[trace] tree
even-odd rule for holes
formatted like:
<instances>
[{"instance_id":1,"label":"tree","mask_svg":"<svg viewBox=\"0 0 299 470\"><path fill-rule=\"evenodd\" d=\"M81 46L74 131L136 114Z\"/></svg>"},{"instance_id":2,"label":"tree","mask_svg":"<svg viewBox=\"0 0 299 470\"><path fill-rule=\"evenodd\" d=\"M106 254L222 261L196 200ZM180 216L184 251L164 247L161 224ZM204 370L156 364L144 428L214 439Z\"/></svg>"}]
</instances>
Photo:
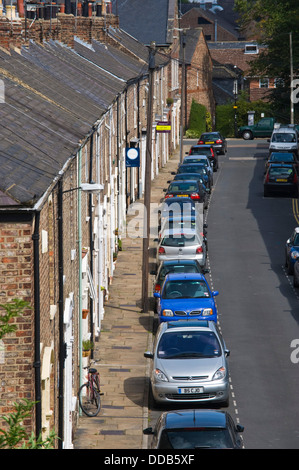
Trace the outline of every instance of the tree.
<instances>
[{"instance_id":1,"label":"tree","mask_svg":"<svg viewBox=\"0 0 299 470\"><path fill-rule=\"evenodd\" d=\"M298 0L235 0L235 8L241 15L240 26L252 32L252 37L257 40L260 44L267 47L255 60L251 62L251 68L250 73L256 76L276 78L277 82L277 86L270 95L274 108L288 115L290 102L290 33L292 33L292 44L294 75L298 75L299 69L299 11Z\"/></svg>"}]
</instances>

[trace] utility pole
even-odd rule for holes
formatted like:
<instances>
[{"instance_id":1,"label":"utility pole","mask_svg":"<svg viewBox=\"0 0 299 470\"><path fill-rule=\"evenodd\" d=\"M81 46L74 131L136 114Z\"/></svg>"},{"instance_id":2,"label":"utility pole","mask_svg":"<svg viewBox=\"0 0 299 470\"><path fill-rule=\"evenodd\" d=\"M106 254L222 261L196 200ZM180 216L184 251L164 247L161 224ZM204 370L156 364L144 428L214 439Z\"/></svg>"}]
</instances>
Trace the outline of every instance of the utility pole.
<instances>
[{"instance_id":1,"label":"utility pole","mask_svg":"<svg viewBox=\"0 0 299 470\"><path fill-rule=\"evenodd\" d=\"M143 233L143 252L142 275L142 304L143 312L148 312L149 308L148 282L149 266L149 246L150 224L150 213L151 191L151 175L152 153L152 133L153 111L153 90L154 82L153 78L155 66L155 44L153 41L149 48L149 64L148 68L149 74L149 88L148 95L147 118L147 129L146 152L145 178L144 201L144 210Z\"/></svg>"},{"instance_id":2,"label":"utility pole","mask_svg":"<svg viewBox=\"0 0 299 470\"><path fill-rule=\"evenodd\" d=\"M185 57L186 35L186 30L183 30L181 34L181 43L182 59L181 80L181 102L180 123L180 163L182 163L183 159L183 138L185 106Z\"/></svg>"},{"instance_id":3,"label":"utility pole","mask_svg":"<svg viewBox=\"0 0 299 470\"><path fill-rule=\"evenodd\" d=\"M290 124L294 124L294 105L292 97L293 87L293 57L292 38L292 32L289 33L290 54L290 103L291 111L290 120Z\"/></svg>"}]
</instances>

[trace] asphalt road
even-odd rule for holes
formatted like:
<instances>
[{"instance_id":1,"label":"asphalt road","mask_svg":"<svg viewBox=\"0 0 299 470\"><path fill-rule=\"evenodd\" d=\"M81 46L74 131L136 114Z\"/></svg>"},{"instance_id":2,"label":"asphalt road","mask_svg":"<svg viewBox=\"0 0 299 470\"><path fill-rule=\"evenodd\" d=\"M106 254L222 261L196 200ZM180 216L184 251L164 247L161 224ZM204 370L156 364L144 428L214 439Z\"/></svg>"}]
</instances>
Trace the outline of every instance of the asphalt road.
<instances>
[{"instance_id":1,"label":"asphalt road","mask_svg":"<svg viewBox=\"0 0 299 470\"><path fill-rule=\"evenodd\" d=\"M256 139L252 141L230 140L228 154L221 158L221 166L216 179L208 213L209 258L213 287L220 292L217 301L220 317L220 325L226 342L231 351L230 361L231 383L233 396L231 414L245 426L244 441L246 449L290 449L299 448L299 365L291 361L291 341L299 337L299 297L292 285L292 278L287 276L284 267L284 244L296 225L291 198L281 197L263 198L263 173L267 148L266 140Z\"/></svg>"},{"instance_id":2,"label":"asphalt road","mask_svg":"<svg viewBox=\"0 0 299 470\"><path fill-rule=\"evenodd\" d=\"M299 337L299 291L292 287L292 277L287 276L284 266L284 246L293 229L297 225L294 200L286 197L263 198L263 172L267 150L266 139L245 140L228 140L228 154L219 157L220 168L214 177L214 186L207 215L209 254L208 261L210 273L207 277L212 288L219 291L217 302L220 326L227 346L230 350L231 400L228 410L236 422L245 426L243 437L246 449L299 449L299 364L291 361L291 342ZM150 426L154 423L162 409L150 411Z\"/></svg>"}]
</instances>

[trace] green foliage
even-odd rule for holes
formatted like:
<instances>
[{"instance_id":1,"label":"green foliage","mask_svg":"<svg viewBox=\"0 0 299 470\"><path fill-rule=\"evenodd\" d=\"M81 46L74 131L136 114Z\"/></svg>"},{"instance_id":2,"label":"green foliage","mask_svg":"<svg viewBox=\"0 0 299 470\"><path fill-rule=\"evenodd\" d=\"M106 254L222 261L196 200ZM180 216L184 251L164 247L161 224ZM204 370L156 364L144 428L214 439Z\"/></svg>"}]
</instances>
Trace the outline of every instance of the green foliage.
<instances>
[{"instance_id":1,"label":"green foliage","mask_svg":"<svg viewBox=\"0 0 299 470\"><path fill-rule=\"evenodd\" d=\"M235 8L241 15L241 28L251 27L252 35L260 44L267 46L251 63L249 74L253 76L260 76L281 79L283 85L278 91L275 87L269 96L273 105L282 115L290 116L290 32L292 32L292 41L293 63L295 75L298 75L299 65L299 15L298 0L235 0ZM295 107L295 114L299 114L299 110Z\"/></svg>"},{"instance_id":2,"label":"green foliage","mask_svg":"<svg viewBox=\"0 0 299 470\"><path fill-rule=\"evenodd\" d=\"M202 133L206 131L206 115L207 111L205 107L197 102L193 98L190 111L189 122L188 130L186 132L186 136L190 138L199 138Z\"/></svg>"},{"instance_id":3,"label":"green foliage","mask_svg":"<svg viewBox=\"0 0 299 470\"><path fill-rule=\"evenodd\" d=\"M7 429L0 429L0 449L15 449L19 448L28 449L49 449L54 447L55 440L57 437L54 431L51 431L50 435L43 441L41 434L37 439L33 433L29 436L23 425L23 420L31 416L32 416L32 409L35 403L25 399L18 403L14 403L15 412L14 412L2 417L7 424Z\"/></svg>"},{"instance_id":4,"label":"green foliage","mask_svg":"<svg viewBox=\"0 0 299 470\"><path fill-rule=\"evenodd\" d=\"M29 308L29 303L23 300L13 299L11 303L5 304L0 304L0 307L5 310L6 314L0 315L0 339L2 339L4 335L16 331L18 325L11 324L11 320L16 317L20 316L24 309Z\"/></svg>"},{"instance_id":5,"label":"green foliage","mask_svg":"<svg viewBox=\"0 0 299 470\"><path fill-rule=\"evenodd\" d=\"M248 111L255 111L255 122L259 121L263 112L265 117L275 117L275 111L270 103L260 100L252 102L248 102L242 94L239 99L236 103L237 109L236 111L237 115L237 126L243 126L248 124ZM229 137L234 137L234 117L235 111L234 106L234 102L223 105L216 106L216 127L217 131L221 132L224 136Z\"/></svg>"}]
</instances>

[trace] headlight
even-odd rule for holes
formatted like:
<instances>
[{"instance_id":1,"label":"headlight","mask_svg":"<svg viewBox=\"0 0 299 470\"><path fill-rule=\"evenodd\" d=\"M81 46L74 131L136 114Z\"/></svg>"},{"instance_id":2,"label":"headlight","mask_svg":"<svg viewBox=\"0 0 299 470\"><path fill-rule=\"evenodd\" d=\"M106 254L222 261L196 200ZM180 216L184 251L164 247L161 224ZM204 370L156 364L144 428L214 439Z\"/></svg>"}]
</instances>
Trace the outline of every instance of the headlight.
<instances>
[{"instance_id":1,"label":"headlight","mask_svg":"<svg viewBox=\"0 0 299 470\"><path fill-rule=\"evenodd\" d=\"M159 381L163 381L168 382L168 378L166 376L161 370L157 368L156 370L155 368L154 374L155 380Z\"/></svg>"},{"instance_id":2,"label":"headlight","mask_svg":"<svg viewBox=\"0 0 299 470\"><path fill-rule=\"evenodd\" d=\"M210 308L205 308L204 310L203 308L202 315L204 316L208 316L213 315L213 310Z\"/></svg>"},{"instance_id":3,"label":"headlight","mask_svg":"<svg viewBox=\"0 0 299 470\"><path fill-rule=\"evenodd\" d=\"M212 380L219 380L225 378L226 374L226 370L225 367L222 367L218 369L215 373L212 378Z\"/></svg>"},{"instance_id":4,"label":"headlight","mask_svg":"<svg viewBox=\"0 0 299 470\"><path fill-rule=\"evenodd\" d=\"M299 252L297 251L292 251L291 254L292 259L297 259L299 255Z\"/></svg>"},{"instance_id":5,"label":"headlight","mask_svg":"<svg viewBox=\"0 0 299 470\"><path fill-rule=\"evenodd\" d=\"M162 312L162 316L173 316L173 314L172 310L168 309L164 309Z\"/></svg>"}]
</instances>

